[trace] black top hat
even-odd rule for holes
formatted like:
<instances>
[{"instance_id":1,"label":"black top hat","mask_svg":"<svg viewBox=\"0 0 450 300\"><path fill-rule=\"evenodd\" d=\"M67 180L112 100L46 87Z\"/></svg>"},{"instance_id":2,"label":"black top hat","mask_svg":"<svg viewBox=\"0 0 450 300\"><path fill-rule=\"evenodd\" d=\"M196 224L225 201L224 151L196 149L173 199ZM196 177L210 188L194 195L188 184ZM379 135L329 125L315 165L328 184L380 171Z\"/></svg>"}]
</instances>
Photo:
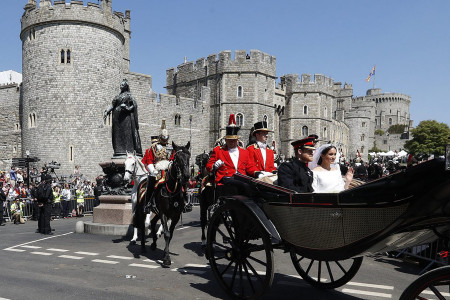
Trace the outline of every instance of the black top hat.
<instances>
[{"instance_id":1,"label":"black top hat","mask_svg":"<svg viewBox=\"0 0 450 300\"><path fill-rule=\"evenodd\" d=\"M229 120L229 124L226 128L226 134L224 138L227 139L239 139L239 137L237 134L240 129L240 127L236 125L235 116L234 114L230 114Z\"/></svg>"},{"instance_id":2,"label":"black top hat","mask_svg":"<svg viewBox=\"0 0 450 300\"><path fill-rule=\"evenodd\" d=\"M267 122L265 121L261 121L254 124L254 132L253 130L252 135L256 135L254 134L259 131L262 132L273 132L273 131L268 129Z\"/></svg>"},{"instance_id":3,"label":"black top hat","mask_svg":"<svg viewBox=\"0 0 450 300\"><path fill-rule=\"evenodd\" d=\"M308 137L292 142L291 144L294 148L295 149L302 148L307 149L311 149L315 150L316 149L314 145L314 137Z\"/></svg>"}]
</instances>

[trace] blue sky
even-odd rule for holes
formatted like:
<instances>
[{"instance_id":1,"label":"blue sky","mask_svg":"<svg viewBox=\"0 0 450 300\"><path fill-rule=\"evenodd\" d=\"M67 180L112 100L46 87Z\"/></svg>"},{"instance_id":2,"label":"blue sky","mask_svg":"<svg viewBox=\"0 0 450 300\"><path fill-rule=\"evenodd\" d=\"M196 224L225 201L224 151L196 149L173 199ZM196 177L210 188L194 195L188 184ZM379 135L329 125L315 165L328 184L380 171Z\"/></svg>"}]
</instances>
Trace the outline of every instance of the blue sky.
<instances>
[{"instance_id":1,"label":"blue sky","mask_svg":"<svg viewBox=\"0 0 450 300\"><path fill-rule=\"evenodd\" d=\"M374 84L365 80L374 65L376 65L376 87L386 92L404 93L412 97L410 113L416 127L420 121L431 119L450 124L449 74L450 64L450 1L382 0L376 1L354 0L343 1L329 0L280 0L276 1L258 0L245 1L183 0L151 1L147 0L111 0L115 11L131 10L132 39L131 44L131 71L152 75L154 92L165 93L165 70L183 63L185 56L189 61L225 50L243 50L258 49L277 57L277 76L292 73L324 74L339 82L353 84L354 96L364 96L367 90ZM20 18L27 0L3 0L0 12L0 22L2 30L2 43L0 61L0 71L12 69L21 72Z\"/></svg>"}]
</instances>

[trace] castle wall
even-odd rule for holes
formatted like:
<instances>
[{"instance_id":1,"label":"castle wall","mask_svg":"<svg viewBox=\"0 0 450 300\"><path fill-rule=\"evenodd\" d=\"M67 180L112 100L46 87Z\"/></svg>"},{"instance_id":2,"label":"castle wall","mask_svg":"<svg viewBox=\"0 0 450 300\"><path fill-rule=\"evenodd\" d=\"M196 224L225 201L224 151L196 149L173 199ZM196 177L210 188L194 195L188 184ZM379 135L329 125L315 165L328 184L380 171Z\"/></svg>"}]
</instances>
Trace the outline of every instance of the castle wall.
<instances>
[{"instance_id":1,"label":"castle wall","mask_svg":"<svg viewBox=\"0 0 450 300\"><path fill-rule=\"evenodd\" d=\"M0 85L0 130L0 170L5 171L9 170L11 163L11 158L16 157L22 157L21 136L20 119L19 112L20 88L18 84L8 84L6 85Z\"/></svg>"}]
</instances>

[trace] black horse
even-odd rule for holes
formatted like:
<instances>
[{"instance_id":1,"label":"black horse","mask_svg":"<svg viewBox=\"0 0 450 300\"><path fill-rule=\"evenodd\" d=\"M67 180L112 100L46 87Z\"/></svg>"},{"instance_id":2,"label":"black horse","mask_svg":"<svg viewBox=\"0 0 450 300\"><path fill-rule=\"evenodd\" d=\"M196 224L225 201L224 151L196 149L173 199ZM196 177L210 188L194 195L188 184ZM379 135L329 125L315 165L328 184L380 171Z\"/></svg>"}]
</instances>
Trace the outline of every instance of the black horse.
<instances>
[{"instance_id":1,"label":"black horse","mask_svg":"<svg viewBox=\"0 0 450 300\"><path fill-rule=\"evenodd\" d=\"M156 230L156 223L160 218L164 231L165 245L163 263L164 266L169 266L171 262L169 251L169 245L172 238L174 229L179 220L185 206L184 199L184 195L190 175L189 164L190 154L189 150L190 146L190 141L184 146L178 146L172 142L174 154L172 163L169 168L165 173L165 181L157 187L154 193L154 202L150 206L155 215L151 222L151 230L153 237L153 242L150 249L155 250L157 237ZM168 224L169 219L171 221L170 228ZM146 201L152 201L150 198Z\"/></svg>"},{"instance_id":2,"label":"black horse","mask_svg":"<svg viewBox=\"0 0 450 300\"><path fill-rule=\"evenodd\" d=\"M205 230L208 220L208 208L215 203L215 195L214 191L215 187L214 180L214 176L209 174L206 170L206 165L209 159L209 155L205 153L196 156L196 163L199 168L200 172L200 177L202 181L199 201L200 207L200 219L202 234L201 239L203 248L206 244Z\"/></svg>"}]
</instances>

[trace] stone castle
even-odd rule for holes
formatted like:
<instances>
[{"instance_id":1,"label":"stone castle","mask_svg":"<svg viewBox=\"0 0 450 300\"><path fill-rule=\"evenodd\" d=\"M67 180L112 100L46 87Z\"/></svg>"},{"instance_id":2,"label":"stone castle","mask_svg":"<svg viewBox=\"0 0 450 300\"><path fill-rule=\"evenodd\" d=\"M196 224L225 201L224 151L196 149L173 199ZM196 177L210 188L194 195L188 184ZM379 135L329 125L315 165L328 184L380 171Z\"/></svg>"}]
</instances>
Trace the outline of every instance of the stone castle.
<instances>
[{"instance_id":1,"label":"stone castle","mask_svg":"<svg viewBox=\"0 0 450 300\"><path fill-rule=\"evenodd\" d=\"M128 79L131 91L138 103L140 129L143 149L148 148L151 135L158 135L161 120L165 119L172 140L179 144L192 143L192 164L196 155L210 150L216 140L224 134L229 114L236 114L242 140L246 143L253 123L265 119L274 133L270 136L276 143L277 151L287 157L292 155L290 142L309 134L317 134L322 139L334 143L349 158L355 157L357 150L366 159L369 151L375 145L383 150L400 150L408 135L375 135L376 128L385 131L392 125L405 124L407 129L412 125L409 114L410 97L402 94L384 93L379 89L370 89L364 97L354 97L351 84L343 84L323 75L291 74L283 75L277 82L275 57L257 50L245 51L224 51L166 70L167 95L152 92L152 76L130 72L130 52L131 20L130 11L123 13L112 11L112 0L101 0L99 4L73 0L69 4L64 1L28 0L21 21L21 34L23 57L22 82L7 82L0 86L0 114L5 122L1 123L0 171L8 168L12 157L23 157L28 150L31 157L38 157L42 163L52 161L62 163L58 174L71 174L75 165L79 165L86 176L91 179L102 172L97 163L109 159L112 155L110 118L102 122L103 111L120 91L119 84L123 78Z\"/></svg>"}]
</instances>

